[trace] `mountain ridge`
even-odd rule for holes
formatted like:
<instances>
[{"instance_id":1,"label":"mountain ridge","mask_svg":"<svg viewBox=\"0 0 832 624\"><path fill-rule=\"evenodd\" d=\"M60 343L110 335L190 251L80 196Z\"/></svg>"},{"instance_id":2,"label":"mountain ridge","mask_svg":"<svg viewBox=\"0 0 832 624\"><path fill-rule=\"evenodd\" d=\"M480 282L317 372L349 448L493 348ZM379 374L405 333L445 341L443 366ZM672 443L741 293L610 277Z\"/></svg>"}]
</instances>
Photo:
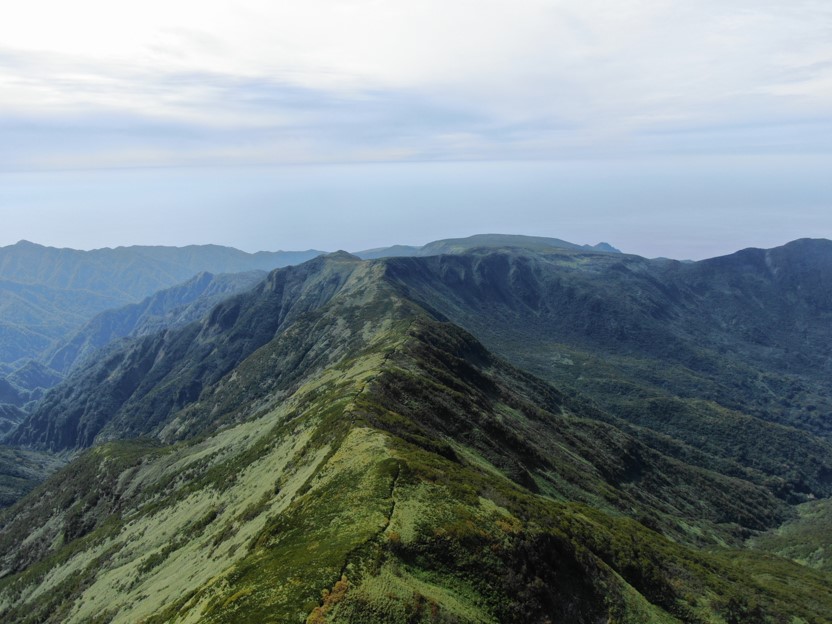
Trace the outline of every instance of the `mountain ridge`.
<instances>
[{"instance_id":1,"label":"mountain ridge","mask_svg":"<svg viewBox=\"0 0 832 624\"><path fill-rule=\"evenodd\" d=\"M201 272L186 282L157 292L138 303L104 311L89 321L69 339L44 356L48 366L59 373L66 373L85 357L119 339L146 335L162 329L171 329L203 316L212 307L222 299L252 287L267 274L262 271L250 271L245 273L223 274L215 275L208 272Z\"/></svg>"},{"instance_id":2,"label":"mountain ridge","mask_svg":"<svg viewBox=\"0 0 832 624\"><path fill-rule=\"evenodd\" d=\"M104 441L0 516L0 612L11 621L83 622L104 614L113 621L194 622L336 621L341 622L525 622L559 618L577 622L694 622L794 616L818 622L832 600L826 575L783 560L735 550L696 551L692 545L727 539L738 548L746 535L777 525L790 515L786 505L758 486L747 485L665 458L604 421L576 413L581 403L491 355L471 334L437 317L404 296L386 274L389 262L362 262L343 253L272 273L257 289L216 306L203 323L173 331L221 361L207 372L199 394L182 405L160 403L163 418L140 418L156 440ZM254 324L261 332L236 354L223 354L226 337L248 335ZM21 540L38 526L40 540ZM266 308L273 312L269 326L261 326Z\"/></svg>"},{"instance_id":3,"label":"mountain ridge","mask_svg":"<svg viewBox=\"0 0 832 624\"><path fill-rule=\"evenodd\" d=\"M832 581L822 559L808 567L770 552L805 558L792 536L825 526L827 515L803 512L815 497L825 503L832 494L832 453L821 407L807 408L823 394L824 372L816 369L828 330L826 284L832 254L827 243L801 243L785 249L753 252L699 266L577 249L539 251L474 248L450 255L370 260L340 251L271 273L254 288L218 303L199 321L126 341L55 388L8 440L42 449L81 454L0 516L0 616L15 622L312 622L547 622L712 623L827 622L832 608ZM792 388L800 388L776 414L760 388ZM789 305L765 305L771 297L784 297Z\"/></svg>"},{"instance_id":4,"label":"mountain ridge","mask_svg":"<svg viewBox=\"0 0 832 624\"><path fill-rule=\"evenodd\" d=\"M476 234L468 237L444 239L433 241L421 246L396 245L359 251L354 254L363 259L377 259L387 257L418 256L428 256L462 252L478 248L518 247L531 250L566 249L607 253L622 253L604 241L593 246L575 244L561 239L544 237L508 234Z\"/></svg>"},{"instance_id":5,"label":"mountain ridge","mask_svg":"<svg viewBox=\"0 0 832 624\"><path fill-rule=\"evenodd\" d=\"M314 250L302 252L261 252L250 254L232 248L215 245L182 247L142 246L107 248L89 251L49 247L25 241L0 248L0 360L5 373L11 373L33 360L49 366L49 354L69 339L96 315L109 310L136 303L164 289L176 286L205 271L219 274L257 270L267 270L307 260L322 253ZM35 387L21 386L14 402L18 407L38 397ZM66 362L58 363L57 373L67 372Z\"/></svg>"}]
</instances>

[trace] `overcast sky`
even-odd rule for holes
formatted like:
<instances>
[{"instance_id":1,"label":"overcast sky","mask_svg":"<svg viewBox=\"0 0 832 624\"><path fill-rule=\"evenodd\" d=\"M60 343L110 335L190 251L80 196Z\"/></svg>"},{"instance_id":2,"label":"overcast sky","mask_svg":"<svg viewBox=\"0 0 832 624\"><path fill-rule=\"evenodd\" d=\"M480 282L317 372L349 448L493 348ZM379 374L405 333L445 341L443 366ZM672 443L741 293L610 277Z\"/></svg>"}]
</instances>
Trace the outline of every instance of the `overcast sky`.
<instances>
[{"instance_id":1,"label":"overcast sky","mask_svg":"<svg viewBox=\"0 0 832 624\"><path fill-rule=\"evenodd\" d=\"M586 235L588 243L603 238L637 253L663 255L654 241L673 240L666 255L696 257L753 244L778 244L795 231L804 236L832 236L832 195L827 172L832 166L832 2L808 0L616 0L419 0L193 1L29 0L4 9L0 28L0 245L26 238L50 244L83 247L113 244L215 242L247 248L360 248L364 243L423 242L432 238L500 229L563 237ZM433 206L431 223L412 218L413 206ZM275 238L266 240L256 222L236 223L234 216L265 222ZM204 207L203 223L190 230L186 219ZM333 214L343 215L337 232L328 233ZM716 239L733 230L737 244ZM584 215L586 227L568 229Z\"/></svg>"}]
</instances>

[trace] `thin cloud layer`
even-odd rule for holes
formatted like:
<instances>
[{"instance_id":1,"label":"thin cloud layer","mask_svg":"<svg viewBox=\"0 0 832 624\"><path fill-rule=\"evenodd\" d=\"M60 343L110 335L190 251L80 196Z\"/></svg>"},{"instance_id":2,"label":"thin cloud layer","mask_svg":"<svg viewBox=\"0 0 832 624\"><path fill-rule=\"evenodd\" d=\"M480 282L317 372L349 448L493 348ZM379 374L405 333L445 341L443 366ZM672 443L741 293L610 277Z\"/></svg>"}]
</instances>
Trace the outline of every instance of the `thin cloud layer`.
<instances>
[{"instance_id":1,"label":"thin cloud layer","mask_svg":"<svg viewBox=\"0 0 832 624\"><path fill-rule=\"evenodd\" d=\"M429 0L413 3L372 0L312 0L303 3L155 1L131 4L83 0L71 3L34 0L13 8L0 25L0 128L5 139L0 150L2 170L212 164L579 158L659 154L816 153L829 150L832 125L832 5L817 1L769 2L587 1Z\"/></svg>"}]
</instances>

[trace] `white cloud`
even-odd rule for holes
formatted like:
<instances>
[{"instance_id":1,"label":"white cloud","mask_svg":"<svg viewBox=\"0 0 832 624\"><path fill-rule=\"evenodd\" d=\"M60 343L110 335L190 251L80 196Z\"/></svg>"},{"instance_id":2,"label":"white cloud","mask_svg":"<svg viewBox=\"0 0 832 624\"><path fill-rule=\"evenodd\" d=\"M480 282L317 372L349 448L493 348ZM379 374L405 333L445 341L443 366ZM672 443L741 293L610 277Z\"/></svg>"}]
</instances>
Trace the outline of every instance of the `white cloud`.
<instances>
[{"instance_id":1,"label":"white cloud","mask_svg":"<svg viewBox=\"0 0 832 624\"><path fill-rule=\"evenodd\" d=\"M124 145L111 144L77 155L86 162L107 162L108 149L131 155L129 162L172 162L220 158L350 160L376 155L388 159L453 158L537 158L647 150L674 151L674 133L705 127L719 135L704 134L696 149L720 151L739 134L718 129L753 122L761 135L775 127L763 148L775 151L784 140L784 126L809 118L827 126L832 108L832 5L812 0L775 1L563 0L308 0L304 2L147 0L140 2L30 0L6 9L0 27L0 119L61 120L97 131L90 119L100 115L122 119ZM153 133L141 135L153 120L179 124L200 138L189 143L166 141ZM63 157L21 132L18 140L30 163L64 161ZM798 149L802 134L796 131L786 142L789 150ZM13 166L14 156L8 153L2 164ZM57 152L74 153L73 144ZM757 139L747 149L761 149Z\"/></svg>"}]
</instances>

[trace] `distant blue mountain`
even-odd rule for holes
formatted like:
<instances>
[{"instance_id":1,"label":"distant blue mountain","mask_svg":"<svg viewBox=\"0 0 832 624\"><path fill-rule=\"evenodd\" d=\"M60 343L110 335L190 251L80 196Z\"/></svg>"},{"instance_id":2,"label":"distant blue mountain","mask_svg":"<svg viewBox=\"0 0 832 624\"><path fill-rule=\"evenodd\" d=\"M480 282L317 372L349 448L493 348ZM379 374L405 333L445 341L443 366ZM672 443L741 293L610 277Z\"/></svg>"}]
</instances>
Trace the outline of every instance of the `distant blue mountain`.
<instances>
[{"instance_id":1,"label":"distant blue mountain","mask_svg":"<svg viewBox=\"0 0 832 624\"><path fill-rule=\"evenodd\" d=\"M144 246L109 248L86 251L48 247L21 240L13 246L0 247L0 377L5 382L0 390L0 401L21 405L33 397L31 393L35 388L30 382L46 381L66 368L61 364L58 371L40 370L36 376L28 367L30 361L56 357L61 346L97 314L139 302L159 291L183 283L201 273L224 274L269 270L303 262L321 254L318 250L247 253L233 248L211 245L178 247Z\"/></svg>"},{"instance_id":2,"label":"distant blue mountain","mask_svg":"<svg viewBox=\"0 0 832 624\"><path fill-rule=\"evenodd\" d=\"M480 234L464 238L445 239L432 242L422 246L395 245L390 247L376 248L357 252L354 254L363 259L374 259L386 257L400 257L413 256L420 257L438 255L463 253L470 250L480 248L488 249L507 248L518 248L538 252L544 252L548 250L560 250L591 251L607 253L622 253L607 243L603 242L593 246L576 244L556 238L539 237L519 235L493 234Z\"/></svg>"},{"instance_id":3,"label":"distant blue mountain","mask_svg":"<svg viewBox=\"0 0 832 624\"><path fill-rule=\"evenodd\" d=\"M119 339L142 336L162 330L175 328L200 318L223 299L252 287L267 276L267 272L258 270L239 273L215 275L204 272L183 283L155 293L138 303L102 312L88 322L70 338L44 357L50 368L63 374L67 373L80 361L90 356L100 349Z\"/></svg>"}]
</instances>

